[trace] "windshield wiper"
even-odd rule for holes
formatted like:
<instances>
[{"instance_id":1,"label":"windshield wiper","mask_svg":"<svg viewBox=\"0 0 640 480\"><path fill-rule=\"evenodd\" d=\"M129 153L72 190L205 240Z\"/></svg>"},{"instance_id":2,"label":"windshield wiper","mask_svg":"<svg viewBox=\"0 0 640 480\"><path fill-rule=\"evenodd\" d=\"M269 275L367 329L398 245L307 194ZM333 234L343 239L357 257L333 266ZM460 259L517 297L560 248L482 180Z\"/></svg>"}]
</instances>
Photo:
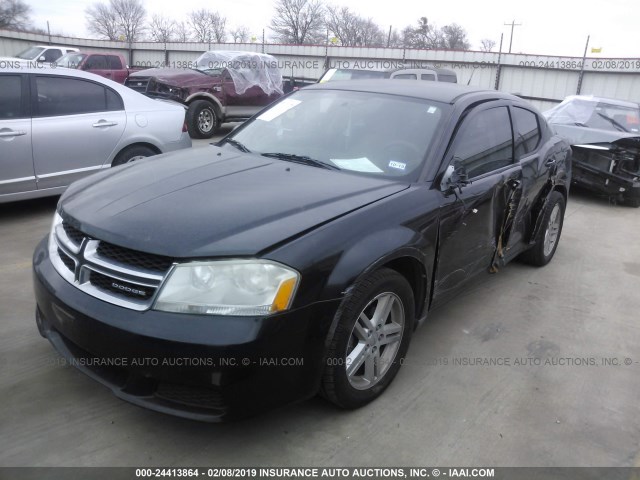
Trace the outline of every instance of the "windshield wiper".
<instances>
[{"instance_id":1,"label":"windshield wiper","mask_svg":"<svg viewBox=\"0 0 640 480\"><path fill-rule=\"evenodd\" d=\"M230 139L225 139L225 143L227 143L235 147L239 150L245 153L251 153L251 151L243 144L235 139L229 138Z\"/></svg>"},{"instance_id":2,"label":"windshield wiper","mask_svg":"<svg viewBox=\"0 0 640 480\"><path fill-rule=\"evenodd\" d=\"M599 112L597 112L597 114L608 121L612 124L617 128L625 132L629 132L626 128L614 119L610 117Z\"/></svg>"},{"instance_id":3,"label":"windshield wiper","mask_svg":"<svg viewBox=\"0 0 640 480\"><path fill-rule=\"evenodd\" d=\"M317 167L335 170L340 170L340 168L333 164L312 158L308 156L292 154L277 152L267 152L260 155L267 157L275 158L287 161L309 165L315 166Z\"/></svg>"}]
</instances>

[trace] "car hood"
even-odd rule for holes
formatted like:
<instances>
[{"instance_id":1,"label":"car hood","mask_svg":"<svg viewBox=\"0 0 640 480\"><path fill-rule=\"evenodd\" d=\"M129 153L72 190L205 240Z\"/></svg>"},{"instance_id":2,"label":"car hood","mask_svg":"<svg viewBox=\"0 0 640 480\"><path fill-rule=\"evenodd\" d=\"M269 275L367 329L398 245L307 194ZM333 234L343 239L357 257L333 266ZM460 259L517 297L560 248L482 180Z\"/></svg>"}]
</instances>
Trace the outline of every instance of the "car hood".
<instances>
[{"instance_id":1,"label":"car hood","mask_svg":"<svg viewBox=\"0 0 640 480\"><path fill-rule=\"evenodd\" d=\"M408 188L408 184L372 178L251 155L240 154L216 147L205 147L159 156L102 172L75 183L69 188L60 201L60 208L63 218L92 237L132 249L178 258L196 258L238 255L254 256L359 208Z\"/></svg>"},{"instance_id":2,"label":"car hood","mask_svg":"<svg viewBox=\"0 0 640 480\"><path fill-rule=\"evenodd\" d=\"M204 82L213 82L215 78L194 69L170 69L153 68L133 73L128 77L134 79L139 78L153 78L158 82L169 85L183 87L195 84L200 84Z\"/></svg>"}]
</instances>

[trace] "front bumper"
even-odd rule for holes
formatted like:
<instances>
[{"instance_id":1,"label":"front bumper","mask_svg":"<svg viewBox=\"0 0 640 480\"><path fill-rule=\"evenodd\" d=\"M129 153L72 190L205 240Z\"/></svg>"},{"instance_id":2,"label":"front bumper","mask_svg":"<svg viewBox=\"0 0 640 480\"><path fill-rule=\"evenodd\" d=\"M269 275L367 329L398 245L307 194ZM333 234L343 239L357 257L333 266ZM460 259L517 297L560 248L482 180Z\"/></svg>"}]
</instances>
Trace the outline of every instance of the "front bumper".
<instances>
[{"instance_id":1,"label":"front bumper","mask_svg":"<svg viewBox=\"0 0 640 480\"><path fill-rule=\"evenodd\" d=\"M640 181L604 170L599 169L587 163L573 160L573 169L572 182L577 185L586 188L595 192L622 199L635 200L640 199Z\"/></svg>"},{"instance_id":2,"label":"front bumper","mask_svg":"<svg viewBox=\"0 0 640 480\"><path fill-rule=\"evenodd\" d=\"M325 340L340 300L316 303L297 310L267 317L238 317L183 315L150 310L138 312L107 303L82 292L61 277L50 262L45 238L36 248L33 261L38 328L70 364L111 389L116 396L135 404L161 412L201 421L218 421L242 417L313 396L318 390L324 366Z\"/></svg>"}]
</instances>

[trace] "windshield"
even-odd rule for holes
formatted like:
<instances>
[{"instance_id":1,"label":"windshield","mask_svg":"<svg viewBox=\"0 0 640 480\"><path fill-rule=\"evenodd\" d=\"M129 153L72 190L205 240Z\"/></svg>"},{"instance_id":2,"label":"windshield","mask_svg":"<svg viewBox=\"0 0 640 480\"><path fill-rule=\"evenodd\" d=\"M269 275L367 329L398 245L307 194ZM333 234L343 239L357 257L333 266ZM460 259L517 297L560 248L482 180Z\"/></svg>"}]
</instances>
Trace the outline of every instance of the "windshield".
<instances>
[{"instance_id":1,"label":"windshield","mask_svg":"<svg viewBox=\"0 0 640 480\"><path fill-rule=\"evenodd\" d=\"M255 153L296 161L290 156L303 157L314 160L316 165L320 162L341 170L369 176L388 178L405 177L411 180L417 179L438 126L449 106L438 102L385 94L334 90L301 90L277 103L230 136L236 147Z\"/></svg>"},{"instance_id":2,"label":"windshield","mask_svg":"<svg viewBox=\"0 0 640 480\"><path fill-rule=\"evenodd\" d=\"M640 131L640 108L587 98L572 98L566 100L559 105L544 113L545 117L553 124L570 125L615 131L636 133Z\"/></svg>"},{"instance_id":3,"label":"windshield","mask_svg":"<svg viewBox=\"0 0 640 480\"><path fill-rule=\"evenodd\" d=\"M17 58L29 60L33 60L38 58L40 54L44 51L44 47L31 47L19 53L16 57Z\"/></svg>"},{"instance_id":4,"label":"windshield","mask_svg":"<svg viewBox=\"0 0 640 480\"><path fill-rule=\"evenodd\" d=\"M71 68L77 69L82 61L86 56L86 54L78 53L67 53L55 61L56 65L60 67Z\"/></svg>"},{"instance_id":5,"label":"windshield","mask_svg":"<svg viewBox=\"0 0 640 480\"><path fill-rule=\"evenodd\" d=\"M213 77L222 75L222 72L225 70L221 68L213 68L197 67L193 70L196 70L200 72Z\"/></svg>"}]
</instances>

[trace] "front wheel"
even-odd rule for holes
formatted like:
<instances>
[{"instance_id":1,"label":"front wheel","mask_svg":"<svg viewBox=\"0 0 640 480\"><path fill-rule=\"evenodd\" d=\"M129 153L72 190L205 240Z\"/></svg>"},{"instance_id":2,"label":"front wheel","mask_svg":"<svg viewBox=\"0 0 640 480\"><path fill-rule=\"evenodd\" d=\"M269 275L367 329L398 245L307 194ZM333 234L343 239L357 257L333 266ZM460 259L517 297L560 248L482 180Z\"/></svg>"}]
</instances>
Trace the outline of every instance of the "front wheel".
<instances>
[{"instance_id":1,"label":"front wheel","mask_svg":"<svg viewBox=\"0 0 640 480\"><path fill-rule=\"evenodd\" d=\"M187 112L187 125L189 134L192 138L201 139L211 138L217 131L219 124L219 119L214 106L211 102L204 100L196 100L189 105Z\"/></svg>"},{"instance_id":2,"label":"front wheel","mask_svg":"<svg viewBox=\"0 0 640 480\"><path fill-rule=\"evenodd\" d=\"M553 257L557 248L560 238L562 230L566 203L563 195L556 191L552 191L546 208L542 214L544 215L542 223L543 227L539 231L535 240L535 245L521 256L522 260L534 266L543 266L549 263Z\"/></svg>"},{"instance_id":3,"label":"front wheel","mask_svg":"<svg viewBox=\"0 0 640 480\"><path fill-rule=\"evenodd\" d=\"M391 269L382 269L367 276L356 284L350 297L345 300L338 312L338 322L334 336L328 350L327 360L322 385L322 395L335 404L344 408L355 408L365 405L379 396L388 386L396 375L407 352L414 324L414 296L410 285L402 275Z\"/></svg>"}]
</instances>

